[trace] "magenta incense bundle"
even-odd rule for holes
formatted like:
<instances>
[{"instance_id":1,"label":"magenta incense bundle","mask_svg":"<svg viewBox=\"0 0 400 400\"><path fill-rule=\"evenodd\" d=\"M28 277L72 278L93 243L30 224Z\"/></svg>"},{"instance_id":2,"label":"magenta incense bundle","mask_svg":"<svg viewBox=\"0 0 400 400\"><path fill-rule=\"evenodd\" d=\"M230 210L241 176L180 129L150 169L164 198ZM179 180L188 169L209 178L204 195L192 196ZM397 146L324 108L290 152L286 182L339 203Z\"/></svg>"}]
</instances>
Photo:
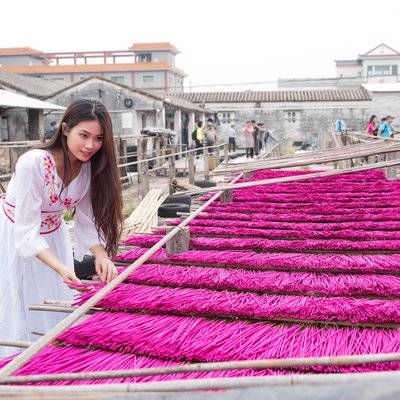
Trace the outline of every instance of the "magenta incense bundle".
<instances>
[{"instance_id":1,"label":"magenta incense bundle","mask_svg":"<svg viewBox=\"0 0 400 400\"><path fill-rule=\"evenodd\" d=\"M400 300L352 298L348 297L320 297L284 295L261 295L253 293L243 292L221 291L205 289L177 288L129 284L120 284L96 305L107 310L159 313L169 313L181 315L188 315L211 316L227 318L244 318L258 320L282 320L343 322L358 324L400 324ZM97 288L80 294L75 304L79 305L83 303L97 291Z\"/></svg>"},{"instance_id":2,"label":"magenta incense bundle","mask_svg":"<svg viewBox=\"0 0 400 400\"><path fill-rule=\"evenodd\" d=\"M400 352L400 335L399 330L344 327L321 327L302 325L289 325L242 321L232 321L199 317L191 317L164 315L135 314L119 312L111 313L99 312L56 338L60 343L81 347L88 347L131 354L140 354L146 357L155 357L176 362L203 362L294 357L313 357ZM308 367L303 369L319 372L360 371L393 369L399 367L399 363L382 363L356 367Z\"/></svg>"},{"instance_id":3,"label":"magenta incense bundle","mask_svg":"<svg viewBox=\"0 0 400 400\"><path fill-rule=\"evenodd\" d=\"M164 249L159 249L148 261L152 263L208 266L223 268L237 268L255 270L299 271L337 273L382 274L399 274L400 268L400 254L389 254L385 255L377 254L366 255L322 254L282 253L260 253L253 251L241 251L191 250L181 253L168 255ZM133 262L145 253L146 248L133 248L121 254L116 258L120 261Z\"/></svg>"}]
</instances>

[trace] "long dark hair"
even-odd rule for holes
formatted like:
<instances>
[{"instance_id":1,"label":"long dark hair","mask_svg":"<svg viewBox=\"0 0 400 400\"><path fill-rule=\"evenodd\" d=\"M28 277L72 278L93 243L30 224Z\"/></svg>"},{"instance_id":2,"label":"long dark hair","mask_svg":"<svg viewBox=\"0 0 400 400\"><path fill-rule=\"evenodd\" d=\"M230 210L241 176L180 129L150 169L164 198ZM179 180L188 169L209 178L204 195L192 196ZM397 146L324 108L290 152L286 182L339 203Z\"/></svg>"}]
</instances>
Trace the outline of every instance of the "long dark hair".
<instances>
[{"instance_id":1,"label":"long dark hair","mask_svg":"<svg viewBox=\"0 0 400 400\"><path fill-rule=\"evenodd\" d=\"M101 148L91 157L91 178L90 193L95 225L106 244L106 251L111 255L115 255L122 228L122 192L113 141L112 121L104 105L99 101L87 99L80 99L71 103L66 110L60 122L56 133L49 142L39 146L43 149L62 151L64 162L64 182L71 182L72 170L68 153L67 138L63 133L65 125L69 130L83 121L97 120L101 127L103 135L103 142Z\"/></svg>"},{"instance_id":2,"label":"long dark hair","mask_svg":"<svg viewBox=\"0 0 400 400\"><path fill-rule=\"evenodd\" d=\"M368 123L372 123L376 117L376 115L372 115L370 118Z\"/></svg>"}]
</instances>

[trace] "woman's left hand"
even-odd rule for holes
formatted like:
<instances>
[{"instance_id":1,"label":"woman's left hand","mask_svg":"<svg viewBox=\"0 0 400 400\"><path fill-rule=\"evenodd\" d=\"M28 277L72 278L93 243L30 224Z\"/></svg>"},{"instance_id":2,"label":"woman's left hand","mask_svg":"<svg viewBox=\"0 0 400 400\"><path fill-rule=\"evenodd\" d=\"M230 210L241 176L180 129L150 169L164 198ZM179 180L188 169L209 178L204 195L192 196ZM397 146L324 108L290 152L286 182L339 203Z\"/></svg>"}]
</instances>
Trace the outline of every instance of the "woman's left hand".
<instances>
[{"instance_id":1,"label":"woman's left hand","mask_svg":"<svg viewBox=\"0 0 400 400\"><path fill-rule=\"evenodd\" d=\"M100 280L107 283L114 279L118 274L118 272L115 266L111 260L107 257L98 257L100 258L95 258L95 268Z\"/></svg>"}]
</instances>

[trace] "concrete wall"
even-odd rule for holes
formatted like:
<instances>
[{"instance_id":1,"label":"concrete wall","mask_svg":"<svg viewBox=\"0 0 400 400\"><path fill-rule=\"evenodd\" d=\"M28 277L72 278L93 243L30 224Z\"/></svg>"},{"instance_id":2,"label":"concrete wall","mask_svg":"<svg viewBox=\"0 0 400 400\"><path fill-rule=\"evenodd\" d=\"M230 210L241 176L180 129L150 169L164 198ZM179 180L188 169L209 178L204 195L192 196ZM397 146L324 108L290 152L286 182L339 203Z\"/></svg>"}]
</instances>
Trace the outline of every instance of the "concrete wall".
<instances>
[{"instance_id":1,"label":"concrete wall","mask_svg":"<svg viewBox=\"0 0 400 400\"><path fill-rule=\"evenodd\" d=\"M134 87L139 88L164 88L166 84L165 79L165 71L136 71L135 74L135 80ZM153 83L144 83L143 81L143 77L145 76L153 76Z\"/></svg>"},{"instance_id":2,"label":"concrete wall","mask_svg":"<svg viewBox=\"0 0 400 400\"><path fill-rule=\"evenodd\" d=\"M31 57L27 55L20 55L18 56L0 56L0 65L5 66L26 66L33 65L42 64L42 60L34 57Z\"/></svg>"},{"instance_id":3,"label":"concrete wall","mask_svg":"<svg viewBox=\"0 0 400 400\"><path fill-rule=\"evenodd\" d=\"M110 73L104 73L103 72L102 77L112 80L115 80L116 82L121 83L128 86L133 87L133 76L132 72L114 72Z\"/></svg>"},{"instance_id":4,"label":"concrete wall","mask_svg":"<svg viewBox=\"0 0 400 400\"><path fill-rule=\"evenodd\" d=\"M359 76L359 72L362 76L363 74L363 69L362 65L341 65L336 67L337 75L337 77L355 77Z\"/></svg>"},{"instance_id":5,"label":"concrete wall","mask_svg":"<svg viewBox=\"0 0 400 400\"><path fill-rule=\"evenodd\" d=\"M239 145L243 145L243 139L242 130L247 120L255 120L258 122L264 122L266 128L273 131L273 136L277 139L281 139L297 141L312 137L318 137L319 132L327 132L332 130L334 121L339 117L345 121L349 129L359 130L363 129L372 111L373 105L372 101L361 101L359 102L311 102L279 103L209 103L205 107L220 112L229 112L234 114L233 122L235 123ZM289 118L289 112L295 113L294 122L291 113Z\"/></svg>"},{"instance_id":6,"label":"concrete wall","mask_svg":"<svg viewBox=\"0 0 400 400\"><path fill-rule=\"evenodd\" d=\"M371 93L373 100L372 114L377 115L379 119L387 115L391 115L395 117L393 124L400 131L400 92L373 92Z\"/></svg>"},{"instance_id":7,"label":"concrete wall","mask_svg":"<svg viewBox=\"0 0 400 400\"><path fill-rule=\"evenodd\" d=\"M72 74L68 73L60 74L34 74L31 76L52 80L59 80L68 83L72 83L80 81L82 79L92 76L100 76L109 79L113 77L124 77L126 82L118 82L134 88L144 89L159 88L164 89L166 84L165 81L165 75L170 71L135 71L133 72L116 72L94 73L76 73ZM143 83L143 76L153 76L153 83ZM171 79L175 79L173 76Z\"/></svg>"},{"instance_id":8,"label":"concrete wall","mask_svg":"<svg viewBox=\"0 0 400 400\"><path fill-rule=\"evenodd\" d=\"M26 109L21 109L16 108L12 109L8 109L3 111L0 116L7 119L9 132L8 134L9 138L9 141L27 140L28 134L28 115ZM6 132L2 132L2 136L0 140L6 139ZM5 122L2 123L5 125Z\"/></svg>"}]
</instances>

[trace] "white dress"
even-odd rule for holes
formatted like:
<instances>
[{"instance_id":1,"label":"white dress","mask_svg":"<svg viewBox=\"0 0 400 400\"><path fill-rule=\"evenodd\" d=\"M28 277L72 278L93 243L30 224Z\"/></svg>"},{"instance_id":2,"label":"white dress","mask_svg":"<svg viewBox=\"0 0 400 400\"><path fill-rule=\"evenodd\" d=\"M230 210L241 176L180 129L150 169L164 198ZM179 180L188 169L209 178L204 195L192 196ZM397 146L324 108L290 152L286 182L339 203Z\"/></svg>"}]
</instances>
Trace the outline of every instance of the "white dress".
<instances>
[{"instance_id":1,"label":"white dress","mask_svg":"<svg viewBox=\"0 0 400 400\"><path fill-rule=\"evenodd\" d=\"M0 201L0 339L37 341L38 336L32 335L32 330L45 333L67 315L59 312L28 311L29 304L41 304L45 300L71 300L75 292L68 288L57 273L36 258L36 254L48 247L68 267L73 269L73 257L71 241L62 214L64 210L75 207L75 258L80 260L90 247L102 243L94 224L90 196L90 162L83 163L79 174L70 184L61 191L62 182L57 173L55 162L50 150L35 149L27 152L21 156L16 165L16 170L7 188L7 193ZM0 358L14 353L19 349L0 346Z\"/></svg>"}]
</instances>

